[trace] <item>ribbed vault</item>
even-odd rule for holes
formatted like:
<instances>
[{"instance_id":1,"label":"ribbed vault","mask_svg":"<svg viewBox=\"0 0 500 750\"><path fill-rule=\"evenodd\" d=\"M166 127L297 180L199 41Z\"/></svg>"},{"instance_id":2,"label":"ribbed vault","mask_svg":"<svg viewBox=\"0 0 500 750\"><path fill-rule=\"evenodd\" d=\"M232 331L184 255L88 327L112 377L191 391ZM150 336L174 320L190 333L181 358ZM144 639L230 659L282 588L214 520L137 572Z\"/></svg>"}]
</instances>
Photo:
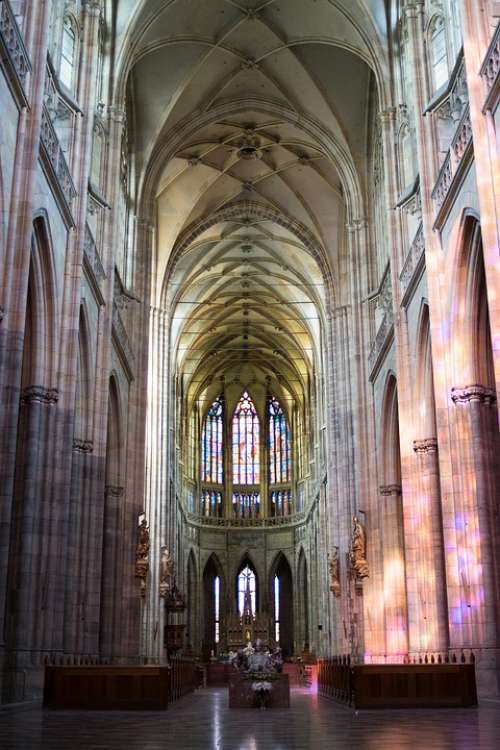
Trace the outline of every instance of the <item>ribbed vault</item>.
<instances>
[{"instance_id":1,"label":"ribbed vault","mask_svg":"<svg viewBox=\"0 0 500 750\"><path fill-rule=\"evenodd\" d=\"M127 94L128 145L134 159L132 192L142 213L156 225L156 245L152 260L153 303L168 313L171 360L188 414L193 403L205 404L221 390L221 382L248 385L255 382L305 409L324 370L326 315L347 295L349 267L345 223L365 215L369 133L385 62L382 47L385 4L380 0L310 0L213 0L203 3L193 0L154 0L144 3L122 0L118 5L119 55L122 85L116 95Z\"/></svg>"}]
</instances>

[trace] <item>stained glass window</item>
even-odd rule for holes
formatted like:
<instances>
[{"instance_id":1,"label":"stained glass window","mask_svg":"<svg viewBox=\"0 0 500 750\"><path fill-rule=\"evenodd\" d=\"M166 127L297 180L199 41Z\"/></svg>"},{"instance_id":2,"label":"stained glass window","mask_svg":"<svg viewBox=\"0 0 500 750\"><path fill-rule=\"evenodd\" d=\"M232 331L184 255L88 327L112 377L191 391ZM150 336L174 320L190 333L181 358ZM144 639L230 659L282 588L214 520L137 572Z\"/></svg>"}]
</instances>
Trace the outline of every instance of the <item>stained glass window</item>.
<instances>
[{"instance_id":1,"label":"stained glass window","mask_svg":"<svg viewBox=\"0 0 500 750\"><path fill-rule=\"evenodd\" d=\"M260 433L258 416L252 400L247 391L245 391L235 410L232 421L232 445L233 467L233 483L241 485L260 483L260 446L259 437Z\"/></svg>"},{"instance_id":2,"label":"stained glass window","mask_svg":"<svg viewBox=\"0 0 500 750\"><path fill-rule=\"evenodd\" d=\"M268 402L269 432L269 480L271 484L290 482L291 478L291 462L290 435L286 417L278 401L275 397L271 397Z\"/></svg>"},{"instance_id":3,"label":"stained glass window","mask_svg":"<svg viewBox=\"0 0 500 750\"><path fill-rule=\"evenodd\" d=\"M222 493L212 490L203 490L201 494L201 515L207 517L218 517L222 516L223 509L222 498Z\"/></svg>"},{"instance_id":4,"label":"stained glass window","mask_svg":"<svg viewBox=\"0 0 500 750\"><path fill-rule=\"evenodd\" d=\"M260 493L256 492L254 493L233 493L232 502L233 512L233 516L240 518L257 518L260 514Z\"/></svg>"},{"instance_id":5,"label":"stained glass window","mask_svg":"<svg viewBox=\"0 0 500 750\"><path fill-rule=\"evenodd\" d=\"M246 604L249 604L252 616L255 616L256 612L256 578L255 573L247 563L246 565L241 571L238 576L238 610L241 617L244 613Z\"/></svg>"},{"instance_id":6,"label":"stained glass window","mask_svg":"<svg viewBox=\"0 0 500 750\"><path fill-rule=\"evenodd\" d=\"M204 421L202 433L202 464L201 471L202 481L217 484L223 484L223 398L219 396L210 408Z\"/></svg>"},{"instance_id":7,"label":"stained glass window","mask_svg":"<svg viewBox=\"0 0 500 750\"><path fill-rule=\"evenodd\" d=\"M273 491L271 494L271 516L287 516L291 514L291 507L292 499L290 490L286 490L282 491Z\"/></svg>"}]
</instances>

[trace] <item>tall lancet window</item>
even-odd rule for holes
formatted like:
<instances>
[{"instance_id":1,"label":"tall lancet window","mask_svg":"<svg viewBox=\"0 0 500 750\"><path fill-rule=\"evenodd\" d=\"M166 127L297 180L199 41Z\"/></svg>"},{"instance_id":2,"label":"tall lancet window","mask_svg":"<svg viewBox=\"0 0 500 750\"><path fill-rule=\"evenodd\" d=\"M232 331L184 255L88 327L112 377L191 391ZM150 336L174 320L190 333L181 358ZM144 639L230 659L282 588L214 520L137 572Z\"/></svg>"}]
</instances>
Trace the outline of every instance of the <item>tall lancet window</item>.
<instances>
[{"instance_id":1,"label":"tall lancet window","mask_svg":"<svg viewBox=\"0 0 500 750\"><path fill-rule=\"evenodd\" d=\"M232 423L232 446L233 468L233 484L240 485L252 485L260 483L260 432L258 416L253 401L246 390L242 396L234 412Z\"/></svg>"},{"instance_id":2,"label":"tall lancet window","mask_svg":"<svg viewBox=\"0 0 500 750\"><path fill-rule=\"evenodd\" d=\"M290 438L289 428L286 417L278 401L275 397L271 397L268 402L269 434L269 478L270 484L286 483L291 481L291 461Z\"/></svg>"},{"instance_id":3,"label":"tall lancet window","mask_svg":"<svg viewBox=\"0 0 500 750\"><path fill-rule=\"evenodd\" d=\"M254 617L256 613L256 577L255 573L247 563L238 576L238 609L240 616L248 614Z\"/></svg>"},{"instance_id":4,"label":"tall lancet window","mask_svg":"<svg viewBox=\"0 0 500 750\"><path fill-rule=\"evenodd\" d=\"M215 484L223 484L223 399L219 396L210 408L204 421L202 433L202 446L201 477L203 482Z\"/></svg>"},{"instance_id":5,"label":"tall lancet window","mask_svg":"<svg viewBox=\"0 0 500 750\"><path fill-rule=\"evenodd\" d=\"M70 19L66 17L63 24L63 30L61 54L60 67L60 79L67 88L72 89L74 81L75 55L76 51L76 36L74 27Z\"/></svg>"}]
</instances>

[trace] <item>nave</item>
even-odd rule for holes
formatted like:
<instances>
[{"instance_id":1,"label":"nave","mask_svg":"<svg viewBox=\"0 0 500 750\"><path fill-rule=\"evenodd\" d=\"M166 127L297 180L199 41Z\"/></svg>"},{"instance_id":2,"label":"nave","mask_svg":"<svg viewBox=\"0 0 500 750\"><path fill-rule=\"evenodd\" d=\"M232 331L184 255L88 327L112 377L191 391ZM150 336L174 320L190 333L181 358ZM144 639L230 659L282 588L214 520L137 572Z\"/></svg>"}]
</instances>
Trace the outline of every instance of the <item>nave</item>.
<instances>
[{"instance_id":1,"label":"nave","mask_svg":"<svg viewBox=\"0 0 500 750\"><path fill-rule=\"evenodd\" d=\"M228 709L226 688L206 688L184 697L166 712L118 712L46 711L30 707L0 709L0 745L3 750L122 750L256 750L389 750L404 750L418 748L422 750L492 750L500 746L500 714L498 701L484 701L480 708L457 710L352 711L318 696L314 689L292 689L291 709L258 711Z\"/></svg>"}]
</instances>

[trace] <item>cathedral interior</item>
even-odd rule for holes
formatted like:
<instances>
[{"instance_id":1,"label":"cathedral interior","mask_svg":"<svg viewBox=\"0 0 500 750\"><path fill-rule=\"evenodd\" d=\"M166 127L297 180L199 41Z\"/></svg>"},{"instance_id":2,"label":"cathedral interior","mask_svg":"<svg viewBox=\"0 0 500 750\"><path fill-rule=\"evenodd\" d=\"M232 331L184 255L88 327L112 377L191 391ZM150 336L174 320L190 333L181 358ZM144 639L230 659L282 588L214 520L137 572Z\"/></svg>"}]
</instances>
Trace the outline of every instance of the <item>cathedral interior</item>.
<instances>
[{"instance_id":1,"label":"cathedral interior","mask_svg":"<svg viewBox=\"0 0 500 750\"><path fill-rule=\"evenodd\" d=\"M479 701L500 701L500 211L500 4L494 0L0 0L0 707L40 704L46 666L167 665L173 656L211 664L258 639L292 663L314 664L340 655L356 665L474 664ZM56 747L38 740L17 747ZM251 744L250 748L298 746Z\"/></svg>"}]
</instances>

